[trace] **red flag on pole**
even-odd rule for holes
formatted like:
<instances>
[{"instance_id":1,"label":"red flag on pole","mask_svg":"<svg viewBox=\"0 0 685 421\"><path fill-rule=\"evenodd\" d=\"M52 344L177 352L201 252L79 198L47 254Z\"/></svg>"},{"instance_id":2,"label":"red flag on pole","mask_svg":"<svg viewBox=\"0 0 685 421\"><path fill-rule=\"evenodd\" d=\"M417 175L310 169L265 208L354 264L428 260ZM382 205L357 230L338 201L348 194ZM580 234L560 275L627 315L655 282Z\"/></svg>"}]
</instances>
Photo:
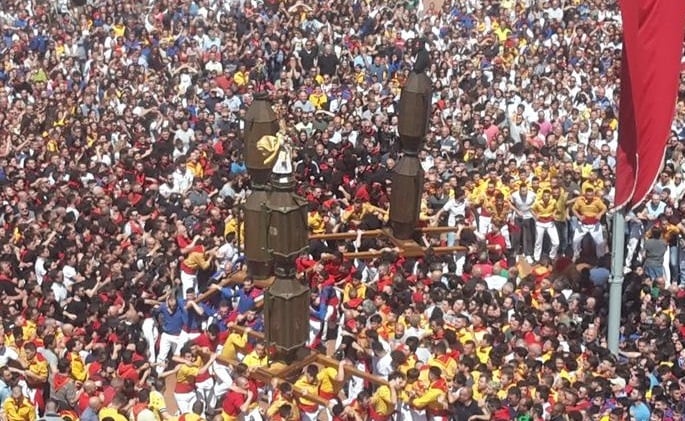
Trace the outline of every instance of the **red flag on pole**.
<instances>
[{"instance_id":1,"label":"red flag on pole","mask_svg":"<svg viewBox=\"0 0 685 421\"><path fill-rule=\"evenodd\" d=\"M640 204L651 190L663 163L666 145L669 136L677 97L685 28L685 1L659 0L621 0L620 5L623 24L623 52L619 120L619 135L617 155L615 205L634 207Z\"/></svg>"}]
</instances>

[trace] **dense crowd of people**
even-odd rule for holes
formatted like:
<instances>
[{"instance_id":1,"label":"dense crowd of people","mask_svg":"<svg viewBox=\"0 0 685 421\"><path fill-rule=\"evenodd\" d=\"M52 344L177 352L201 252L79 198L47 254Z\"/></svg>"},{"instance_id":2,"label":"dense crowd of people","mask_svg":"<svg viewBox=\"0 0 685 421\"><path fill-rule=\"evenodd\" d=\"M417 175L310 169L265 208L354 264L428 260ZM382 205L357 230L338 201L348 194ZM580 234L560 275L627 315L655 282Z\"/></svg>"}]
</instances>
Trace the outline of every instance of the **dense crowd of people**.
<instances>
[{"instance_id":1,"label":"dense crowd of people","mask_svg":"<svg viewBox=\"0 0 685 421\"><path fill-rule=\"evenodd\" d=\"M147 2L100 0L5 0L0 15L0 238L0 407L3 421L67 420L99 421L212 420L598 420L677 421L685 413L685 182L685 81L682 85L663 170L648 201L628 215L622 324L618 356L608 351L605 338L610 268L609 240L616 161L621 51L621 22L616 0L547 0L341 1L310 3L287 1L151 0ZM307 365L295 382L261 383L254 372L270 364L270 349L256 333L263 332L263 290L248 276L239 286L218 284L226 275L245 269L242 205L252 189L243 154L244 115L258 93L267 94L296 151L293 164L298 192L308 200L310 233L355 232L350 240L311 240L308 252L297 259L297 277L312 288L309 348L338 358L338 366ZM419 156L425 175L420 220L422 226L452 226L455 232L416 237L428 250L423 258L406 258L386 240L363 234L388 222L391 187L392 171L399 157L398 108L400 94L419 48L429 51L433 98L430 128ZM345 257L356 251L377 251L372 260ZM433 247L461 245L464 250L441 255ZM351 373L355 368L375 376L373 383Z\"/></svg>"}]
</instances>

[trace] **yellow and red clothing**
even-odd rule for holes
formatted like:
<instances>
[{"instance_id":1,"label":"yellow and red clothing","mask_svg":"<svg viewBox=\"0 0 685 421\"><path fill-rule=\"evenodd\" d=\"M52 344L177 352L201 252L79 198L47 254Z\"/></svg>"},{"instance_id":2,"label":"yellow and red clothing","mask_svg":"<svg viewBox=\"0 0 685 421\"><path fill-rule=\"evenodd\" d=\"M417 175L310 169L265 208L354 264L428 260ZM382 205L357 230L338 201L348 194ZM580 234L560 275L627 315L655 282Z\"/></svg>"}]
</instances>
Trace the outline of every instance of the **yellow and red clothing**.
<instances>
[{"instance_id":1,"label":"yellow and red clothing","mask_svg":"<svg viewBox=\"0 0 685 421\"><path fill-rule=\"evenodd\" d=\"M318 395L320 386L320 382L317 378L312 382L308 381L307 377L303 375L295 382L294 386L295 388L304 392L309 395L314 396ZM300 397L298 407L303 412L310 413L314 413L318 411L319 407L318 403L305 399L307 398Z\"/></svg>"},{"instance_id":2,"label":"yellow and red clothing","mask_svg":"<svg viewBox=\"0 0 685 421\"><path fill-rule=\"evenodd\" d=\"M606 212L607 208L603 201L599 197L594 197L590 200L584 197L580 197L575 202L573 206L574 211L578 213L581 217L581 223L591 225L599 222L600 216Z\"/></svg>"},{"instance_id":3,"label":"yellow and red clothing","mask_svg":"<svg viewBox=\"0 0 685 421\"><path fill-rule=\"evenodd\" d=\"M44 357L41 354L37 353L28 363L27 370L34 375L39 377L43 379L42 381L38 381L33 378L29 377L26 378L26 381L29 387L36 389L43 387L48 378L48 364Z\"/></svg>"},{"instance_id":4,"label":"yellow and red clothing","mask_svg":"<svg viewBox=\"0 0 685 421\"><path fill-rule=\"evenodd\" d=\"M186 364L182 364L176 374L176 384L174 392L179 394L183 393L187 393L195 391L195 382L196 378L199 374L200 368L202 364L202 359L198 356L195 361L193 361L192 365Z\"/></svg>"},{"instance_id":5,"label":"yellow and red clothing","mask_svg":"<svg viewBox=\"0 0 685 421\"><path fill-rule=\"evenodd\" d=\"M320 386L319 385L318 395L323 398L329 400L333 400L337 395L336 381L335 380L338 374L337 369L332 367L327 367L320 370L317 376Z\"/></svg>"},{"instance_id":6,"label":"yellow and red clothing","mask_svg":"<svg viewBox=\"0 0 685 421\"><path fill-rule=\"evenodd\" d=\"M392 397L390 387L387 385L381 385L372 396L369 403L370 418L374 421L389 421L391 416L395 411L395 406L392 401Z\"/></svg>"},{"instance_id":7,"label":"yellow and red clothing","mask_svg":"<svg viewBox=\"0 0 685 421\"><path fill-rule=\"evenodd\" d=\"M326 230L326 226L323 218L318 211L313 211L308 213L308 226L312 234L324 234Z\"/></svg>"},{"instance_id":8,"label":"yellow and red clothing","mask_svg":"<svg viewBox=\"0 0 685 421\"><path fill-rule=\"evenodd\" d=\"M556 200L552 198L545 202L542 198L537 199L531 207L531 209L537 218L538 222L544 222L542 223L550 222L554 221L555 211L556 213L557 207Z\"/></svg>"},{"instance_id":9,"label":"yellow and red clothing","mask_svg":"<svg viewBox=\"0 0 685 421\"><path fill-rule=\"evenodd\" d=\"M382 215L381 219L387 220L388 214L385 210L372 205L365 201L359 209L355 209L354 205L350 206L343 211L342 217L342 221L347 223L356 222L361 222L366 216L378 213Z\"/></svg>"},{"instance_id":10,"label":"yellow and red clothing","mask_svg":"<svg viewBox=\"0 0 685 421\"><path fill-rule=\"evenodd\" d=\"M29 401L28 399L24 398L19 402L9 396L3 404L3 408L5 415L5 419L8 421L36 421L36 411L33 405Z\"/></svg>"},{"instance_id":11,"label":"yellow and red clothing","mask_svg":"<svg viewBox=\"0 0 685 421\"><path fill-rule=\"evenodd\" d=\"M83 360L78 353L74 352L69 353L70 365L70 373L72 378L77 381L84 382L88 377L88 371L86 365Z\"/></svg>"},{"instance_id":12,"label":"yellow and red clothing","mask_svg":"<svg viewBox=\"0 0 685 421\"><path fill-rule=\"evenodd\" d=\"M242 362L249 367L263 367L268 365L268 355L265 354L264 357L259 357L254 350L245 356Z\"/></svg>"},{"instance_id":13,"label":"yellow and red clothing","mask_svg":"<svg viewBox=\"0 0 685 421\"><path fill-rule=\"evenodd\" d=\"M205 420L199 415L194 413L187 413L183 414L178 417L178 421L201 421Z\"/></svg>"},{"instance_id":14,"label":"yellow and red clothing","mask_svg":"<svg viewBox=\"0 0 685 421\"><path fill-rule=\"evenodd\" d=\"M247 333L240 333L235 331L230 333L227 337L225 341L222 349L221 356L226 359L233 360L237 360L238 349L243 349L247 346L248 337Z\"/></svg>"},{"instance_id":15,"label":"yellow and red clothing","mask_svg":"<svg viewBox=\"0 0 685 421\"><path fill-rule=\"evenodd\" d=\"M222 403L222 413L221 413L223 421L237 421L239 416L241 413L241 406L245 404L247 397L245 394L231 390L226 394Z\"/></svg>"},{"instance_id":16,"label":"yellow and red clothing","mask_svg":"<svg viewBox=\"0 0 685 421\"><path fill-rule=\"evenodd\" d=\"M440 368L447 379L452 379L456 374L458 366L457 365L457 361L447 354L442 354L444 355L435 356L427 361L427 366L434 366Z\"/></svg>"},{"instance_id":17,"label":"yellow and red clothing","mask_svg":"<svg viewBox=\"0 0 685 421\"><path fill-rule=\"evenodd\" d=\"M102 421L107 418L111 418L115 421L128 421L127 417L123 415L115 408L110 407L106 407L99 410L98 417L99 421Z\"/></svg>"},{"instance_id":18,"label":"yellow and red clothing","mask_svg":"<svg viewBox=\"0 0 685 421\"><path fill-rule=\"evenodd\" d=\"M205 258L204 247L202 246L197 246L185 257L180 266L181 270L186 273L192 275L196 274L200 269L205 270L209 268L211 263Z\"/></svg>"},{"instance_id":19,"label":"yellow and red clothing","mask_svg":"<svg viewBox=\"0 0 685 421\"><path fill-rule=\"evenodd\" d=\"M581 191L584 192L588 189L590 188L594 190L596 194L598 194L602 192L604 188L604 183L601 179L597 179L593 181L592 180L588 180L584 181L581 185Z\"/></svg>"},{"instance_id":20,"label":"yellow and red clothing","mask_svg":"<svg viewBox=\"0 0 685 421\"><path fill-rule=\"evenodd\" d=\"M445 397L447 393L447 382L443 379L439 379L432 382L424 394L416 398L412 402L413 406L419 409L423 409L425 408L427 416L434 419L441 419L445 421L449 419L450 414L439 401L441 397Z\"/></svg>"},{"instance_id":21,"label":"yellow and red clothing","mask_svg":"<svg viewBox=\"0 0 685 421\"><path fill-rule=\"evenodd\" d=\"M278 414L279 409L284 405L290 405L291 409L291 413L290 420L300 420L301 416L297 402L294 399L290 400L284 399L281 394L277 392L278 396L276 396L266 412L267 419L274 419Z\"/></svg>"}]
</instances>

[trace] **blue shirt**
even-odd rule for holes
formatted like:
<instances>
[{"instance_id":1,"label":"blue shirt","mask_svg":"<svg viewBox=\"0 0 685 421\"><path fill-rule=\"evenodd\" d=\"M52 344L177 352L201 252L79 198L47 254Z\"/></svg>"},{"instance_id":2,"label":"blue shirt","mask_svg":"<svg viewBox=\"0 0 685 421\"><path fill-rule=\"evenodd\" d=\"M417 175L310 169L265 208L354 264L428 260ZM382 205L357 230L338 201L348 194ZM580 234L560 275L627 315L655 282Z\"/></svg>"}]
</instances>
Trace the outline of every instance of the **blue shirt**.
<instances>
[{"instance_id":1,"label":"blue shirt","mask_svg":"<svg viewBox=\"0 0 685 421\"><path fill-rule=\"evenodd\" d=\"M260 295L255 292L257 290L253 289L248 295L242 288L236 291L229 287L224 287L221 291L223 297L227 299L238 298L237 311L240 314L242 314L255 308L255 298Z\"/></svg>"},{"instance_id":2,"label":"blue shirt","mask_svg":"<svg viewBox=\"0 0 685 421\"><path fill-rule=\"evenodd\" d=\"M84 410L79 419L82 421L99 421L98 414L93 411L90 407L89 407Z\"/></svg>"},{"instance_id":3,"label":"blue shirt","mask_svg":"<svg viewBox=\"0 0 685 421\"><path fill-rule=\"evenodd\" d=\"M159 312L162 316L162 332L175 336L180 334L185 323L186 317L186 313L183 302L179 299L176 310L172 313L165 302L159 308Z\"/></svg>"},{"instance_id":4,"label":"blue shirt","mask_svg":"<svg viewBox=\"0 0 685 421\"><path fill-rule=\"evenodd\" d=\"M11 396L11 388L4 381L0 380L0 406L4 404L5 400Z\"/></svg>"},{"instance_id":5,"label":"blue shirt","mask_svg":"<svg viewBox=\"0 0 685 421\"><path fill-rule=\"evenodd\" d=\"M204 314L198 314L194 308L189 308L184 311L186 316L185 318L184 329L189 332L195 332L199 331L202 327L202 322L208 318L213 315L214 312L212 308L207 305L203 303L196 303L204 310ZM186 300L179 300L179 306L183 306L185 309Z\"/></svg>"}]
</instances>

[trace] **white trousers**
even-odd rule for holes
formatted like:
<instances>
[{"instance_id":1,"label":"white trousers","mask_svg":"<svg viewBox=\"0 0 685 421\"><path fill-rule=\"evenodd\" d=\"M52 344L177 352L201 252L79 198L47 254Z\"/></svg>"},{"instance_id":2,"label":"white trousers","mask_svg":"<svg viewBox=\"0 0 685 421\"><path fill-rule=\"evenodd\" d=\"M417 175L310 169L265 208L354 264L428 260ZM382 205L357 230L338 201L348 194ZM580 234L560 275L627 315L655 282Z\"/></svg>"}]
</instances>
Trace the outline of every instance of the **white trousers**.
<instances>
[{"instance_id":1,"label":"white trousers","mask_svg":"<svg viewBox=\"0 0 685 421\"><path fill-rule=\"evenodd\" d=\"M149 318L144 319L142 325L142 333L144 337L148 344L148 360L151 364L156 362L156 343L159 336L159 332L154 319L151 317L147 317Z\"/></svg>"},{"instance_id":2,"label":"white trousers","mask_svg":"<svg viewBox=\"0 0 685 421\"><path fill-rule=\"evenodd\" d=\"M625 259L625 266L627 267L631 267L631 264L636 250L639 243L639 239L631 236L628 240L627 245L627 247Z\"/></svg>"},{"instance_id":3,"label":"white trousers","mask_svg":"<svg viewBox=\"0 0 685 421\"><path fill-rule=\"evenodd\" d=\"M427 417L425 411L426 410L420 410L414 409L405 404L402 404L400 413L402 420L423 421L427 421Z\"/></svg>"},{"instance_id":4,"label":"white trousers","mask_svg":"<svg viewBox=\"0 0 685 421\"><path fill-rule=\"evenodd\" d=\"M585 236L588 232L595 243L597 257L603 256L605 249L605 241L601 225L600 223L592 224L585 224L579 223L574 230L573 240L572 238L574 256L574 260L578 258L580 254L582 241Z\"/></svg>"},{"instance_id":5,"label":"white trousers","mask_svg":"<svg viewBox=\"0 0 685 421\"><path fill-rule=\"evenodd\" d=\"M505 224L501 227L500 232L501 234L504 238L507 249L511 249L511 241L508 224Z\"/></svg>"},{"instance_id":6,"label":"white trousers","mask_svg":"<svg viewBox=\"0 0 685 421\"><path fill-rule=\"evenodd\" d=\"M302 411L301 412L301 420L304 421L318 421L320 411L318 411L314 413L310 413Z\"/></svg>"},{"instance_id":7,"label":"white trousers","mask_svg":"<svg viewBox=\"0 0 685 421\"><path fill-rule=\"evenodd\" d=\"M558 232L554 223L554 221L544 222L536 221L536 238L534 246L534 260L539 261L541 257L543 245L544 235L547 234L550 240L550 249L549 256L553 261L556 257L559 245L559 241Z\"/></svg>"},{"instance_id":8,"label":"white trousers","mask_svg":"<svg viewBox=\"0 0 685 421\"><path fill-rule=\"evenodd\" d=\"M199 383L196 383L196 388L204 404L205 416L210 412L209 409L215 409L217 401L214 391L214 379L211 377Z\"/></svg>"},{"instance_id":9,"label":"white trousers","mask_svg":"<svg viewBox=\"0 0 685 421\"><path fill-rule=\"evenodd\" d=\"M174 397L177 403L179 414L191 413L193 405L197 399L197 396L194 390L193 392L181 393L174 393Z\"/></svg>"},{"instance_id":10,"label":"white trousers","mask_svg":"<svg viewBox=\"0 0 685 421\"><path fill-rule=\"evenodd\" d=\"M182 290L182 295L185 296L187 290L191 288L195 291L195 294L198 294L197 274L188 274L181 270L180 273L181 286Z\"/></svg>"},{"instance_id":11,"label":"white trousers","mask_svg":"<svg viewBox=\"0 0 685 421\"><path fill-rule=\"evenodd\" d=\"M320 335L322 328L322 322L317 320L310 320L309 322L310 326L309 333L309 339L307 345L312 345Z\"/></svg>"},{"instance_id":12,"label":"white trousers","mask_svg":"<svg viewBox=\"0 0 685 421\"><path fill-rule=\"evenodd\" d=\"M233 379L231 375L231 368L222 364L216 362L212 364L212 370L217 380L214 385L214 394L216 400L222 397L226 394L233 383ZM221 347L216 350L219 355L221 352Z\"/></svg>"},{"instance_id":13,"label":"white trousers","mask_svg":"<svg viewBox=\"0 0 685 421\"><path fill-rule=\"evenodd\" d=\"M663 267L664 275L665 287L669 287L671 283L670 259L670 247L667 247L665 254L664 252Z\"/></svg>"},{"instance_id":14,"label":"white trousers","mask_svg":"<svg viewBox=\"0 0 685 421\"><path fill-rule=\"evenodd\" d=\"M162 333L160 337L160 342L159 353L157 356L157 363L161 363L166 361L168 357L171 350L172 345L175 345L174 355L179 355L182 347L185 343L183 332L178 335L171 335L167 333ZM157 368L158 373L162 373L164 370L164 365L158 365Z\"/></svg>"},{"instance_id":15,"label":"white trousers","mask_svg":"<svg viewBox=\"0 0 685 421\"><path fill-rule=\"evenodd\" d=\"M181 335L182 339L182 343L184 344L195 339L200 336L200 332L190 332L182 331Z\"/></svg>"},{"instance_id":16,"label":"white trousers","mask_svg":"<svg viewBox=\"0 0 685 421\"><path fill-rule=\"evenodd\" d=\"M485 235L489 233L491 227L491 223L492 219L490 216L478 215L478 232L483 235Z\"/></svg>"}]
</instances>

